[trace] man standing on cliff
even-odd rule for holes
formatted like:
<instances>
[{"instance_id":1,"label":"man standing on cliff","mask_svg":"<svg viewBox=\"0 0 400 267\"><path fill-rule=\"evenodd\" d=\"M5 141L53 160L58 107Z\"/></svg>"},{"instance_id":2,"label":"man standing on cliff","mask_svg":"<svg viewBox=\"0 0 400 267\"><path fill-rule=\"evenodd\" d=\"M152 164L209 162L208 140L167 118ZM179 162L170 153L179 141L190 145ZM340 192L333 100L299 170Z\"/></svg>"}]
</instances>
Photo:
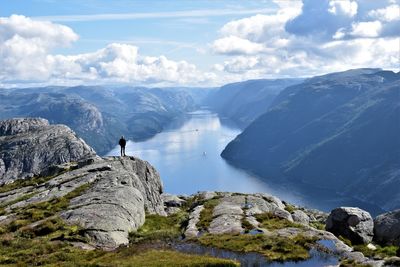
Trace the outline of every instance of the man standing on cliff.
<instances>
[{"instance_id":1,"label":"man standing on cliff","mask_svg":"<svg viewBox=\"0 0 400 267\"><path fill-rule=\"evenodd\" d=\"M121 157L124 156L126 156L125 153L126 140L125 140L124 136L121 136L120 141L119 139L119 144L121 148Z\"/></svg>"}]
</instances>

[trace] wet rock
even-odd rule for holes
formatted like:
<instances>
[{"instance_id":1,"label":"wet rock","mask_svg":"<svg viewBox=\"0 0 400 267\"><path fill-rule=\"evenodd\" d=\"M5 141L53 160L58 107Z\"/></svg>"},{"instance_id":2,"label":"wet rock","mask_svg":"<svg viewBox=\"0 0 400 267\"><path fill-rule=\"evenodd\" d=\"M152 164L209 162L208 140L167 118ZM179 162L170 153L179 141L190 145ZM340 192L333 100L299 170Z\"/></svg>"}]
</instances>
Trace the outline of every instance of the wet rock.
<instances>
[{"instance_id":1,"label":"wet rock","mask_svg":"<svg viewBox=\"0 0 400 267\"><path fill-rule=\"evenodd\" d=\"M367 244L372 241L374 224L371 215L367 212L358 208L346 207L341 207L333 210L332 211L329 216L326 223L326 230L333 233L337 236L342 236L349 239L353 244Z\"/></svg>"},{"instance_id":2,"label":"wet rock","mask_svg":"<svg viewBox=\"0 0 400 267\"><path fill-rule=\"evenodd\" d=\"M374 239L378 242L385 245L395 245L400 246L400 209L382 214L378 216L374 219Z\"/></svg>"}]
</instances>

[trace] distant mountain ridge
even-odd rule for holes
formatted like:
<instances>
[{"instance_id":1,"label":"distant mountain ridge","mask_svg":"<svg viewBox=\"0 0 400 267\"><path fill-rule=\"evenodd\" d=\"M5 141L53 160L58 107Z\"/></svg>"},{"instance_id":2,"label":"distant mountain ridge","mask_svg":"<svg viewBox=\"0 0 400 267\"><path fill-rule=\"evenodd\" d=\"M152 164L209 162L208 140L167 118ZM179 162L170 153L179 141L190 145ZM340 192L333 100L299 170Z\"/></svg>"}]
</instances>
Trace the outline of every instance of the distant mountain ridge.
<instances>
[{"instance_id":1,"label":"distant mountain ridge","mask_svg":"<svg viewBox=\"0 0 400 267\"><path fill-rule=\"evenodd\" d=\"M245 127L260 115L266 112L278 94L287 87L301 82L303 79L260 79L258 80L250 80L242 82L227 84L212 92L205 98L204 103L210 107L221 115L229 118L236 122L241 127Z\"/></svg>"},{"instance_id":2,"label":"distant mountain ridge","mask_svg":"<svg viewBox=\"0 0 400 267\"><path fill-rule=\"evenodd\" d=\"M116 145L120 136L125 135L127 139L140 140L151 137L162 130L173 118L184 116L185 113L196 109L197 94L192 95L183 89L176 89L172 88L164 89L138 87L108 88L99 86L78 86L74 87L52 87L17 89L5 89L0 91L0 120L15 117L41 117L47 119L52 123L60 123L68 125L100 154L104 154Z\"/></svg>"},{"instance_id":3,"label":"distant mountain ridge","mask_svg":"<svg viewBox=\"0 0 400 267\"><path fill-rule=\"evenodd\" d=\"M375 69L358 69L339 73L335 73L308 79L302 83L288 87L277 96L269 111L259 117L229 144L222 153L223 157L236 166L250 170L269 179L286 179L292 182L327 188L347 194L351 194L361 199L378 205L387 209L400 208L400 132L400 73Z\"/></svg>"}]
</instances>

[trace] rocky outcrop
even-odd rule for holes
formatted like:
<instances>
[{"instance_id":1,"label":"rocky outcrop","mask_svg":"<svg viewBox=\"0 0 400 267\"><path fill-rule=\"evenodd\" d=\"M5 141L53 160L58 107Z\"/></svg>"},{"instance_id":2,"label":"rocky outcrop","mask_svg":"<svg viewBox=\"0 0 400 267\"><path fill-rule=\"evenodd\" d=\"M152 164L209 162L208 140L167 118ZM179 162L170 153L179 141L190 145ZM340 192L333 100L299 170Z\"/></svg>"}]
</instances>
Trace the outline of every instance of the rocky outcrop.
<instances>
[{"instance_id":1,"label":"rocky outcrop","mask_svg":"<svg viewBox=\"0 0 400 267\"><path fill-rule=\"evenodd\" d=\"M48 120L37 118L19 118L0 121L0 184L9 183L19 179L23 179L37 175L50 166L64 163L78 161L82 159L95 156L95 151L81 139L69 128L63 125L49 125Z\"/></svg>"},{"instance_id":2,"label":"rocky outcrop","mask_svg":"<svg viewBox=\"0 0 400 267\"><path fill-rule=\"evenodd\" d=\"M101 158L96 157L71 164L65 164L73 167L70 171L57 174L47 182L34 187L22 188L0 194L0 203L12 203L28 193L33 195L29 198L7 206L7 211L16 208L22 208L30 204L49 201L55 198L63 197L85 185L89 185L87 189L78 196L71 199L69 207L59 214L67 223L80 226L83 235L87 237L90 244L105 249L114 249L120 245L128 243L128 233L139 228L145 222L145 213L165 215L163 204L161 197L162 189L162 184L158 173L148 162L132 157L113 157ZM64 170L63 166L52 169Z\"/></svg>"},{"instance_id":3,"label":"rocky outcrop","mask_svg":"<svg viewBox=\"0 0 400 267\"><path fill-rule=\"evenodd\" d=\"M145 222L145 213L165 215L163 208L163 203L161 198L162 186L161 181L157 172L151 165L146 162L133 157L126 157L122 158L114 157L105 158L76 171L76 173L86 173L90 176L95 174L96 178L91 187L83 194L73 199L68 210L61 213L61 217L69 223L79 225L84 229L85 235L89 237L91 243L104 248L115 248L122 244L128 244L128 233L140 227Z\"/></svg>"},{"instance_id":4,"label":"rocky outcrop","mask_svg":"<svg viewBox=\"0 0 400 267\"><path fill-rule=\"evenodd\" d=\"M374 224L371 215L367 212L358 208L348 207L342 207L332 210L329 216L326 223L326 230L333 233L337 236L342 236L349 239L353 244L366 244L372 241L373 235Z\"/></svg>"},{"instance_id":5,"label":"rocky outcrop","mask_svg":"<svg viewBox=\"0 0 400 267\"><path fill-rule=\"evenodd\" d=\"M29 186L22 187L0 193L0 202L9 214L3 220L18 219L18 214L11 215L15 208L23 208L29 205L68 197L69 205L66 209L57 214L69 224L77 225L81 228L81 232L89 239L89 244L106 249L112 249L129 242L128 233L139 228L145 222L145 213L153 214L166 215L161 195L163 190L161 181L158 173L148 162L132 157L111 157L101 158L96 155L93 149L75 135L74 131L63 125L49 125L48 120L33 118L29 119L13 119L0 122L0 153L1 157L0 182L4 183L37 175L41 177L32 181Z\"/></svg>"},{"instance_id":6,"label":"rocky outcrop","mask_svg":"<svg viewBox=\"0 0 400 267\"><path fill-rule=\"evenodd\" d=\"M260 228L260 223L256 220L257 215L264 214L268 214L273 217L286 220L290 223L294 222L296 217L296 222L302 223L306 228L310 222L326 222L325 218L321 221L319 217L315 215L315 211L304 209L303 210L297 209L291 213L286 210L287 206L278 198L268 194L263 193L249 194L243 194L224 192L200 192L190 197L199 203L194 202L191 213L189 215L189 221L186 230L185 236L191 238L196 237L200 234L208 233L215 234L240 234L250 230L263 233L270 232L266 229ZM214 201L215 206L208 212L212 214L212 219L206 229L201 229L197 226L198 222L202 220L200 212L206 207L203 203L207 203L209 201ZM174 199L170 194L167 199ZM166 211L170 208L166 206Z\"/></svg>"},{"instance_id":7,"label":"rocky outcrop","mask_svg":"<svg viewBox=\"0 0 400 267\"><path fill-rule=\"evenodd\" d=\"M378 242L385 245L395 245L400 246L400 209L393 211L379 215L374 220L374 239Z\"/></svg>"},{"instance_id":8,"label":"rocky outcrop","mask_svg":"<svg viewBox=\"0 0 400 267\"><path fill-rule=\"evenodd\" d=\"M305 188L317 191L323 188L332 192L339 192L343 195L361 199L366 203L375 205L385 210L400 209L400 190L393 190L400 187L400 144L399 140L400 130L399 118L400 110L399 101L400 73L375 69L356 69L307 79L303 83L285 88L276 98L268 110L259 116L239 135L227 145L221 155L233 165L254 173L269 180L275 180L279 183L284 180L297 186L299 190ZM335 207L344 204L347 200L342 202L338 196L332 204L332 194L320 195L321 200ZM374 212L381 212L377 208Z\"/></svg>"},{"instance_id":9,"label":"rocky outcrop","mask_svg":"<svg viewBox=\"0 0 400 267\"><path fill-rule=\"evenodd\" d=\"M173 214L179 211L180 211L180 207L186 202L185 200L175 195L165 193L161 195L164 205L165 212L169 215Z\"/></svg>"}]
</instances>

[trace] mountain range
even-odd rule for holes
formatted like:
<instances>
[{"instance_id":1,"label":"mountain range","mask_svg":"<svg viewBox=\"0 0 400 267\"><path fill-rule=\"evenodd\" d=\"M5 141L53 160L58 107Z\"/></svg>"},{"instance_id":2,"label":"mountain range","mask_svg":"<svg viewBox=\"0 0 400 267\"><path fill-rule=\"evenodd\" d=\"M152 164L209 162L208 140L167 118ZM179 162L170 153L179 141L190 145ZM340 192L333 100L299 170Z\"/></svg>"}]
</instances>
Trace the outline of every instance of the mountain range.
<instances>
[{"instance_id":1,"label":"mountain range","mask_svg":"<svg viewBox=\"0 0 400 267\"><path fill-rule=\"evenodd\" d=\"M318 188L324 188L346 194L350 194L362 200L379 205L385 209L400 208L400 136L400 74L378 69L357 69L310 78L299 84L287 87L277 95L267 112L258 117L239 135L227 145L221 155L233 165L251 171L268 180L281 180Z\"/></svg>"},{"instance_id":2,"label":"mountain range","mask_svg":"<svg viewBox=\"0 0 400 267\"><path fill-rule=\"evenodd\" d=\"M136 140L141 140L151 137L160 131L174 119L184 116L186 112L193 111L197 106L196 101L200 101L201 95L193 90L192 95L187 92L189 90L170 88L163 89L139 87L110 88L98 86L77 86L75 87L51 87L16 89L3 89L0 93L0 119L19 117L42 117L53 123L59 123L68 125L84 139L100 154L104 154L117 144L119 137L124 134L127 139Z\"/></svg>"},{"instance_id":3,"label":"mountain range","mask_svg":"<svg viewBox=\"0 0 400 267\"><path fill-rule=\"evenodd\" d=\"M273 80L263 79L251 80L228 84L210 92L203 102L206 105L218 113L220 116L227 117L235 122L240 127L245 127L260 115L266 112L275 98L282 90L291 85L302 82L302 79L275 79Z\"/></svg>"}]
</instances>

